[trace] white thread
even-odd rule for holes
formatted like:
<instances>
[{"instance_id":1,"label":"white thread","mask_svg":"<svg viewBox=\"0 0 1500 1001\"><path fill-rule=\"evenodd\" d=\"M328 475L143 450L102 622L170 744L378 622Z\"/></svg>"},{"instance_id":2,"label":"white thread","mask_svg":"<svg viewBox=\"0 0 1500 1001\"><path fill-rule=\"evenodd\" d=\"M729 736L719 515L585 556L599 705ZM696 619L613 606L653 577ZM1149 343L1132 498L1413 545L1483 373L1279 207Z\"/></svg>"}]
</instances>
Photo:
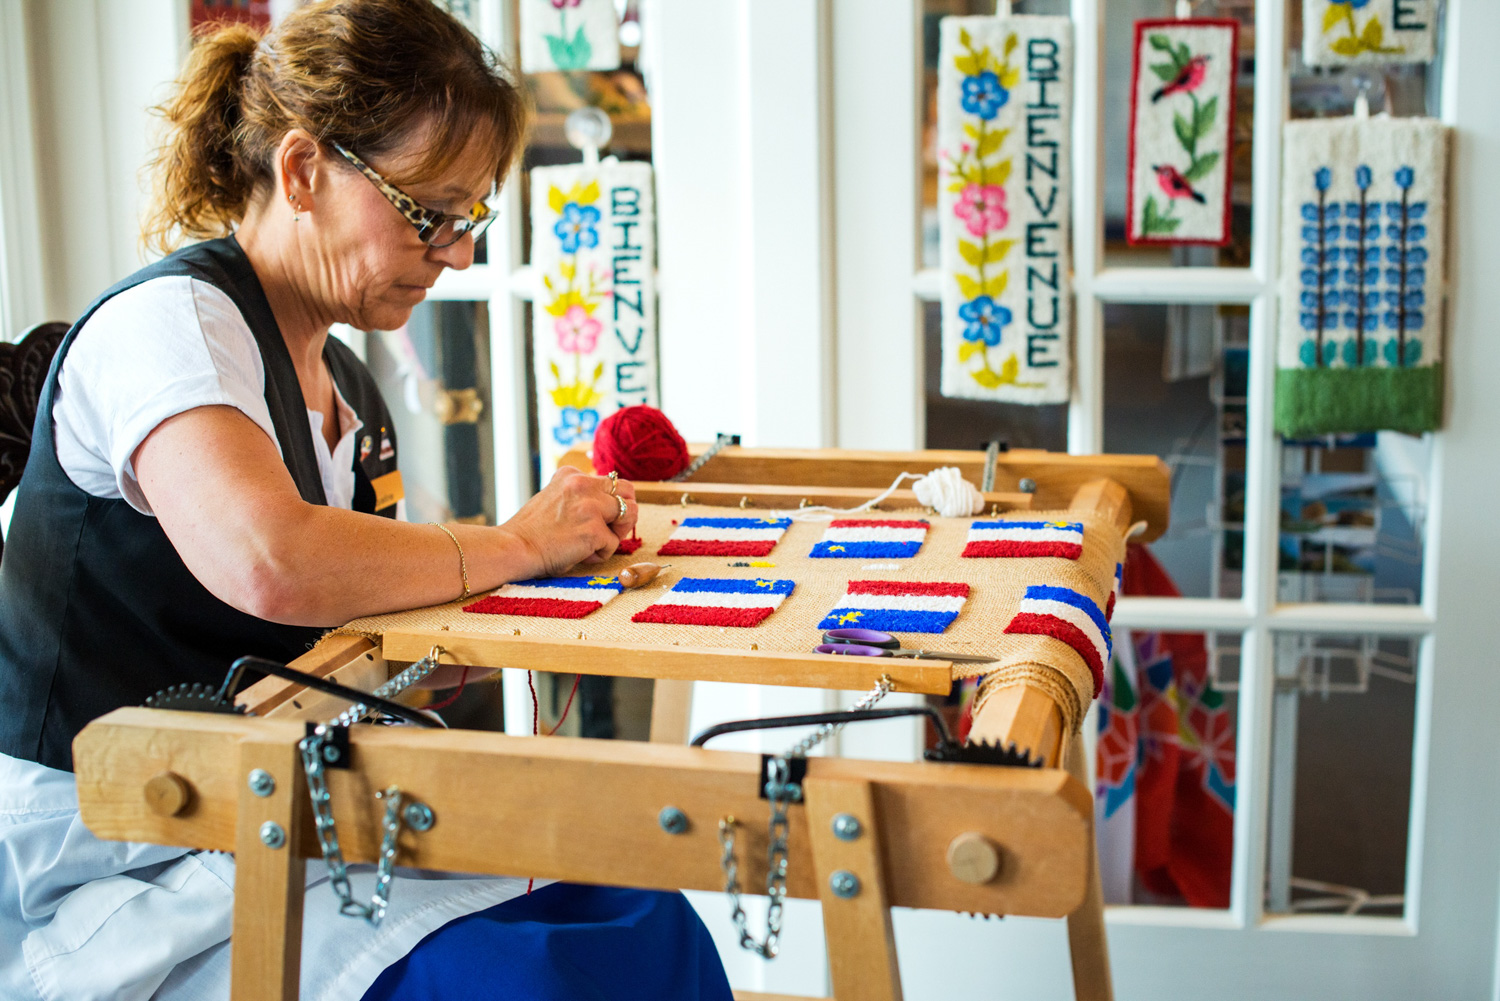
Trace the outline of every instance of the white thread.
<instances>
[{"instance_id":1,"label":"white thread","mask_svg":"<svg viewBox=\"0 0 1500 1001\"><path fill-rule=\"evenodd\" d=\"M872 509L893 495L907 479L916 480L913 488L917 501L924 506L933 507L942 517L962 517L976 514L983 510L984 497L973 484L965 480L957 467L942 467L925 475L902 472L881 495L852 508L837 508L825 506L808 506L795 511L777 511L797 521L830 521L835 515L860 513Z\"/></svg>"},{"instance_id":2,"label":"white thread","mask_svg":"<svg viewBox=\"0 0 1500 1001\"><path fill-rule=\"evenodd\" d=\"M901 569L901 565L896 563L870 563L862 566L860 570L897 570Z\"/></svg>"}]
</instances>

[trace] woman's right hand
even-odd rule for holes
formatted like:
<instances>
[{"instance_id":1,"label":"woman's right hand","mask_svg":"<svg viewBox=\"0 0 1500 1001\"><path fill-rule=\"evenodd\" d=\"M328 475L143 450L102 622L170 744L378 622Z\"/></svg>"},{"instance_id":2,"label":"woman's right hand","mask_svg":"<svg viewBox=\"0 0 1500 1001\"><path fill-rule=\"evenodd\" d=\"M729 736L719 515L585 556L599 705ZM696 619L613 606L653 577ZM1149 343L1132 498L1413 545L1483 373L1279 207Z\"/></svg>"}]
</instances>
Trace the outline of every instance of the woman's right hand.
<instances>
[{"instance_id":1,"label":"woman's right hand","mask_svg":"<svg viewBox=\"0 0 1500 1001\"><path fill-rule=\"evenodd\" d=\"M532 555L535 563L532 577L557 574L579 563L598 563L612 555L621 539L627 537L634 528L637 513L633 488L627 481L617 481L616 494L625 501L626 511L622 518L618 496L610 494L607 478L590 476L565 465L558 469L548 484L525 504L501 529L514 535Z\"/></svg>"}]
</instances>

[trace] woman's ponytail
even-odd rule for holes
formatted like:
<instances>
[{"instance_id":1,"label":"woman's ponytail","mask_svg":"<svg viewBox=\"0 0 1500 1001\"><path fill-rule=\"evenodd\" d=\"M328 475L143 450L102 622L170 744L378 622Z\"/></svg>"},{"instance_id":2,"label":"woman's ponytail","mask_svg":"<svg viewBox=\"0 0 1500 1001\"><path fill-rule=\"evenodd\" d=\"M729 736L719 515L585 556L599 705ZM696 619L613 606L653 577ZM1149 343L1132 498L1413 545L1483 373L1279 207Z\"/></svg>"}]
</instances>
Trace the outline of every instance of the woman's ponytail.
<instances>
[{"instance_id":1,"label":"woman's ponytail","mask_svg":"<svg viewBox=\"0 0 1500 1001\"><path fill-rule=\"evenodd\" d=\"M185 238L211 238L225 235L243 214L260 172L241 155L236 134L242 123L241 94L260 36L246 25L228 24L196 39L173 97L154 110L164 121L163 141L148 169L154 174L153 204L143 225L143 242L151 249L167 254Z\"/></svg>"}]
</instances>

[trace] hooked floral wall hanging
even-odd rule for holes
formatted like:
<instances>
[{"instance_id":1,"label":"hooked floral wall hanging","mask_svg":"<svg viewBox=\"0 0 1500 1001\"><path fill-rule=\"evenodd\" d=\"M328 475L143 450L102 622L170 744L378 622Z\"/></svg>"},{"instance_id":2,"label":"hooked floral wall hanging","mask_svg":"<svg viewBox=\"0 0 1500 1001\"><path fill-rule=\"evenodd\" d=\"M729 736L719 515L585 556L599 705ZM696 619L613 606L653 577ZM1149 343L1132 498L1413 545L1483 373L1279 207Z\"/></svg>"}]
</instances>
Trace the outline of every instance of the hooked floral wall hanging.
<instances>
[{"instance_id":1,"label":"hooked floral wall hanging","mask_svg":"<svg viewBox=\"0 0 1500 1001\"><path fill-rule=\"evenodd\" d=\"M1308 65L1334 65L1427 62L1434 58L1437 0L1303 0L1303 61Z\"/></svg>"},{"instance_id":2,"label":"hooked floral wall hanging","mask_svg":"<svg viewBox=\"0 0 1500 1001\"><path fill-rule=\"evenodd\" d=\"M1229 242L1231 165L1238 25L1235 20L1149 20L1136 23L1128 181L1130 213L1127 237L1131 244L1199 244L1222 245Z\"/></svg>"},{"instance_id":3,"label":"hooked floral wall hanging","mask_svg":"<svg viewBox=\"0 0 1500 1001\"><path fill-rule=\"evenodd\" d=\"M1293 121L1285 129L1281 310L1275 414L1277 430L1287 436L1384 430L1418 433L1439 427L1442 401L1441 328L1445 276L1447 128L1435 119L1380 117Z\"/></svg>"},{"instance_id":4,"label":"hooked floral wall hanging","mask_svg":"<svg viewBox=\"0 0 1500 1001\"><path fill-rule=\"evenodd\" d=\"M536 168L531 172L532 267L538 278L533 304L533 345L542 469L544 478L568 449L590 446L601 418L621 408L641 404L658 406L654 270L654 218L651 165L607 159L594 166L576 165Z\"/></svg>"},{"instance_id":5,"label":"hooked floral wall hanging","mask_svg":"<svg viewBox=\"0 0 1500 1001\"><path fill-rule=\"evenodd\" d=\"M1069 238L1072 56L1070 20L1061 17L1017 16L1009 17L949 17L942 19L938 87L939 210L942 283L942 393L947 396L1036 404L1066 402L1070 394L1071 354Z\"/></svg>"},{"instance_id":6,"label":"hooked floral wall hanging","mask_svg":"<svg viewBox=\"0 0 1500 1001\"><path fill-rule=\"evenodd\" d=\"M551 71L610 70L620 67L620 58L616 12L613 0L520 0L520 56L524 72L533 73Z\"/></svg>"}]
</instances>

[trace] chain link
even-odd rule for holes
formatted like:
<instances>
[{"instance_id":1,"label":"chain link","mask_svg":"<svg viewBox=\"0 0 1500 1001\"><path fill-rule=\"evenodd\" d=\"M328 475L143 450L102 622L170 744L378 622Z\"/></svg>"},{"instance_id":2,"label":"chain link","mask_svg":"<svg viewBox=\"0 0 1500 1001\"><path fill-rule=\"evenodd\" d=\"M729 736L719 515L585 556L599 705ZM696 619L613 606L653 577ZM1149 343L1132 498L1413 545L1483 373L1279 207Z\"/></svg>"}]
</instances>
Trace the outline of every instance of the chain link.
<instances>
[{"instance_id":1,"label":"chain link","mask_svg":"<svg viewBox=\"0 0 1500 1001\"><path fill-rule=\"evenodd\" d=\"M790 760L800 758L840 730L844 724L830 723L823 725L783 754L770 759L767 765L768 779L765 790L770 806L766 892L769 899L766 937L758 942L748 929L747 917L741 902L737 862L734 855L737 821L732 815L720 820L721 866L725 874L725 892L731 903L731 917L739 935L739 946L769 960L778 955L787 878L789 829L788 806L802 798L801 787L790 781ZM891 679L884 675L873 689L850 707L855 710L871 708L893 690Z\"/></svg>"},{"instance_id":2,"label":"chain link","mask_svg":"<svg viewBox=\"0 0 1500 1001\"><path fill-rule=\"evenodd\" d=\"M330 876L330 883L339 901L341 914L365 919L371 926L379 926L387 910L401 821L402 791L394 785L375 796L386 801L381 846L376 866L376 881L370 904L354 901L346 864L336 830L326 778L324 751L330 731L337 727L348 727L369 713L368 706L360 703L350 707L330 722L320 725L298 744L307 780L319 847ZM407 668L378 688L373 694L382 698L391 698L426 677L436 669L442 649L435 645L426 657Z\"/></svg>"}]
</instances>

